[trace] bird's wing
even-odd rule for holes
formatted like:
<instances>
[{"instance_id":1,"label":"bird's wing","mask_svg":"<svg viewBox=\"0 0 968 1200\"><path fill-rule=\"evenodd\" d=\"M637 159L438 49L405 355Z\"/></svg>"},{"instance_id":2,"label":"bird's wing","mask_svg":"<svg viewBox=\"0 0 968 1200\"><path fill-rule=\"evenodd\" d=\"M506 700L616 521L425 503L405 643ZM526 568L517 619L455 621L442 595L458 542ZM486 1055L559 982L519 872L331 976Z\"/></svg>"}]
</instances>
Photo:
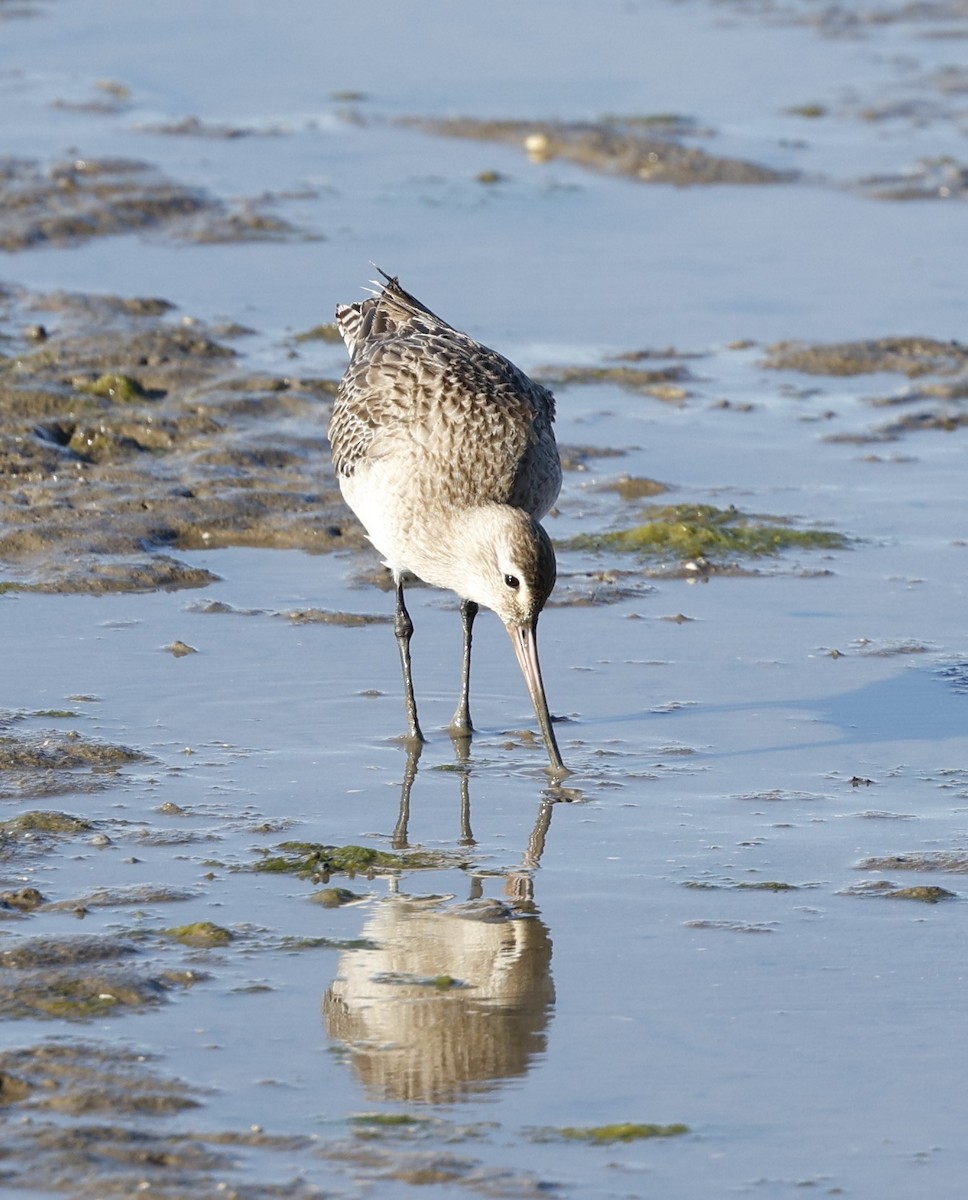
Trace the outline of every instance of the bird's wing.
<instances>
[{"instance_id":1,"label":"bird's wing","mask_svg":"<svg viewBox=\"0 0 968 1200\"><path fill-rule=\"evenodd\" d=\"M452 328L400 287L396 279L388 278L380 294L337 310L337 321L352 358L338 390L329 431L335 467L344 478L353 475L364 462L399 454L427 480L438 479L462 488L464 503L509 502L535 512L545 512L556 496L560 475L551 427L555 416L554 397L502 356ZM526 481L531 478L544 479L535 494ZM532 467L538 459L537 477Z\"/></svg>"},{"instance_id":2,"label":"bird's wing","mask_svg":"<svg viewBox=\"0 0 968 1200\"><path fill-rule=\"evenodd\" d=\"M406 389L406 379L396 368L392 358L381 354L372 354L363 359L357 358L352 361L339 386L329 427L329 433L334 465L339 476L351 476L366 461L392 453L394 445L404 446L410 438L410 405Z\"/></svg>"}]
</instances>

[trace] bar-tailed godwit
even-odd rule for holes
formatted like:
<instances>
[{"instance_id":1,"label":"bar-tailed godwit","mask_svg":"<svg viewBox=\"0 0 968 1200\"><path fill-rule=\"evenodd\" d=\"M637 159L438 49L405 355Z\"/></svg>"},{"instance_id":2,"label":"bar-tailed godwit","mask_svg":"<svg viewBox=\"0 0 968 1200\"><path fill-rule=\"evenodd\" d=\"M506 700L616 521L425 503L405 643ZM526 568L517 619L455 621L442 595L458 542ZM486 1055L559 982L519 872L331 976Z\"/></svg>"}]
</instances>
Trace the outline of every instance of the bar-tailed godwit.
<instances>
[{"instance_id":1,"label":"bar-tailed godwit","mask_svg":"<svg viewBox=\"0 0 968 1200\"><path fill-rule=\"evenodd\" d=\"M524 675L555 776L566 774L551 722L537 654L537 620L555 584L556 562L550 538L538 522L556 501L561 483L561 466L552 427L555 413L554 397L505 358L448 325L381 271L386 282L371 298L337 308L336 321L351 357L335 401L328 434L342 493L393 574L396 591L395 631L401 657L410 738L422 743L412 682L410 644L413 626L403 597L407 574L458 594L464 633L461 697L450 729L454 736L470 735L469 687L472 629L480 604L495 611L506 626Z\"/></svg>"}]
</instances>

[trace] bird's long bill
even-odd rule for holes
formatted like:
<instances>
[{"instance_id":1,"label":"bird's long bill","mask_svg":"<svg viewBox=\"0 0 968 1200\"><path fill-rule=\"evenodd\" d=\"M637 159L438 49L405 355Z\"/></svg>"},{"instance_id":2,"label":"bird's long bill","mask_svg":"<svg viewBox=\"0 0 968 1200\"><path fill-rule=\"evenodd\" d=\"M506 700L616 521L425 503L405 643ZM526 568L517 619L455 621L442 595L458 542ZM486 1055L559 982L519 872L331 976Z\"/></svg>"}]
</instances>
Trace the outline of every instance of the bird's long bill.
<instances>
[{"instance_id":1,"label":"bird's long bill","mask_svg":"<svg viewBox=\"0 0 968 1200\"><path fill-rule=\"evenodd\" d=\"M537 650L536 621L531 625L508 625L507 627L518 661L526 682L550 759L552 774L565 775L569 773L562 760L553 729L541 674Z\"/></svg>"}]
</instances>

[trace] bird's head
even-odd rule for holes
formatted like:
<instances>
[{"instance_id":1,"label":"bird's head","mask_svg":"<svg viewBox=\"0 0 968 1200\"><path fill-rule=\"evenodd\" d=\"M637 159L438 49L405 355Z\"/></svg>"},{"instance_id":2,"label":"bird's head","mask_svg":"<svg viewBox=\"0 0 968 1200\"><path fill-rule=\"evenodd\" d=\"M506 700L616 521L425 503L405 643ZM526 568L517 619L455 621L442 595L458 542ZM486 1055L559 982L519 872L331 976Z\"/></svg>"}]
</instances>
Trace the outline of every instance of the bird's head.
<instances>
[{"instance_id":1,"label":"bird's head","mask_svg":"<svg viewBox=\"0 0 968 1200\"><path fill-rule=\"evenodd\" d=\"M514 626L533 626L552 591L556 581L556 560L550 538L540 524L522 510L504 505L492 505L476 510L470 518L467 533L470 544L463 558L466 574L462 587L455 588L463 596L493 610L509 629Z\"/></svg>"},{"instance_id":2,"label":"bird's head","mask_svg":"<svg viewBox=\"0 0 968 1200\"><path fill-rule=\"evenodd\" d=\"M508 631L536 713L549 756L552 774L560 777L568 773L563 763L551 723L537 652L537 619L555 585L556 562L551 540L540 524L522 510L495 504L475 511L466 532L469 544L464 559L466 573L462 587L455 588L461 595L495 611Z\"/></svg>"}]
</instances>

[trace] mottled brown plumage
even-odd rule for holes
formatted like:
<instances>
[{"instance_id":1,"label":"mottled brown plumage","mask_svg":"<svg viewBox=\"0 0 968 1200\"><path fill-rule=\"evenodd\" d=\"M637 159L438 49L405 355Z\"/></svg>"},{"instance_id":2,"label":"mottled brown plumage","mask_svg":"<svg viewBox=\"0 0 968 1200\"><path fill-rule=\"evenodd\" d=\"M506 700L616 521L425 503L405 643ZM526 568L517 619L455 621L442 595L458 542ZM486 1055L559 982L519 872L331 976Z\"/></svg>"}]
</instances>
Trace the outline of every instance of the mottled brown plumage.
<instances>
[{"instance_id":1,"label":"mottled brown plumage","mask_svg":"<svg viewBox=\"0 0 968 1200\"><path fill-rule=\"evenodd\" d=\"M512 637L556 773L564 771L547 712L536 652L535 624L555 582L555 558L549 537L537 522L557 499L562 474L553 432L554 397L502 356L447 325L387 275L383 290L362 302L337 308L337 323L352 357L336 397L329 433L341 491L393 573L397 588L397 624L412 737L422 740L410 680L409 639L412 628L403 600L402 578L409 573L461 596L465 633L464 672L461 701L451 729L469 733L468 686L471 628L480 603L497 611Z\"/></svg>"}]
</instances>

